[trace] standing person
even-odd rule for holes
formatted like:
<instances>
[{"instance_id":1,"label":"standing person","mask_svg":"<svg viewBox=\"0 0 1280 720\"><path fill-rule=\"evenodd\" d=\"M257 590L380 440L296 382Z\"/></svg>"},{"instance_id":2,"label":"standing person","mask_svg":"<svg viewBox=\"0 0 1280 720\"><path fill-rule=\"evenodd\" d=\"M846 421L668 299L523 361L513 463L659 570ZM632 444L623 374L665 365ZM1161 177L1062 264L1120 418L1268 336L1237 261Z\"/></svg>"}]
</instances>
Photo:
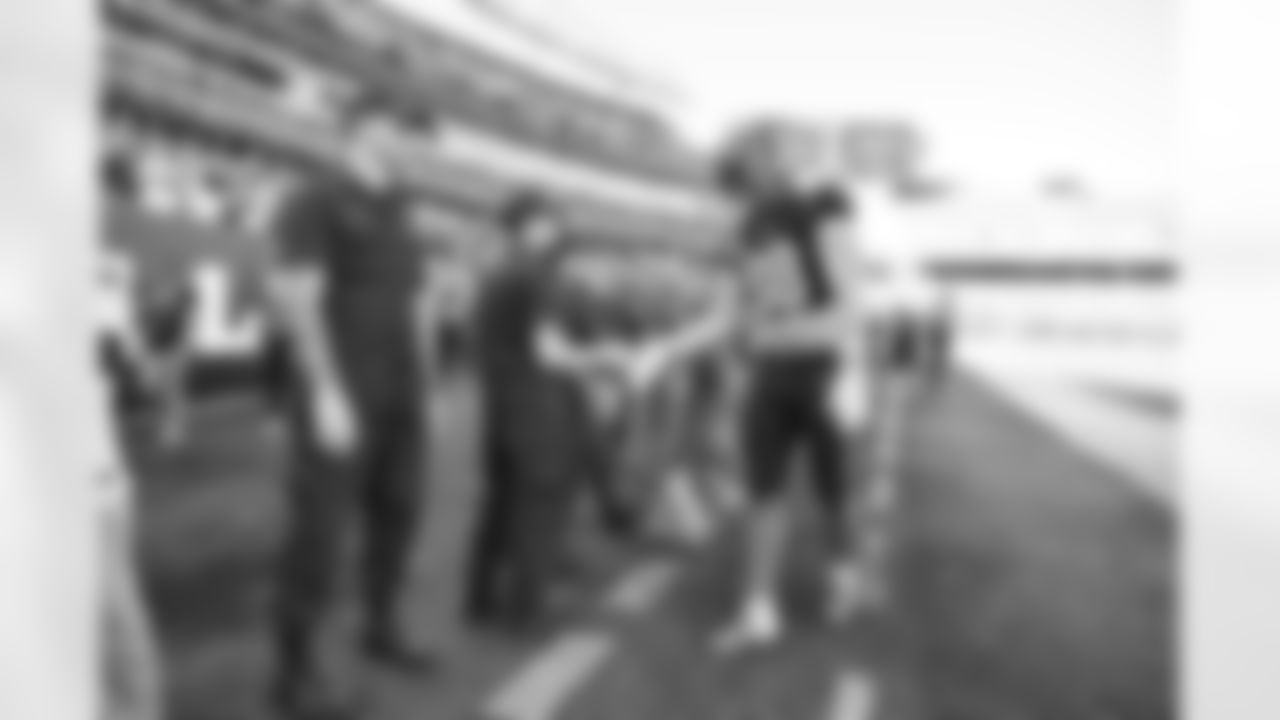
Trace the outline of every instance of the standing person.
<instances>
[{"instance_id":1,"label":"standing person","mask_svg":"<svg viewBox=\"0 0 1280 720\"><path fill-rule=\"evenodd\" d=\"M851 464L845 454L850 440L833 406L844 373L860 361L863 334L856 313L853 279L859 271L847 228L851 213L846 197L832 187L810 185L801 174L810 160L803 131L778 130L764 134L763 141L764 162L744 171L738 156L731 158L725 172L744 210L742 230L744 310L742 344L750 365L742 426L745 470L752 500L748 518L746 576L739 607L731 621L715 638L716 649L729 652L770 642L782 631L783 619L776 598L784 559L788 520L787 494L789 462L794 452L804 452L819 507L828 553L828 613L832 619L840 619L855 607L860 588L853 556L850 516Z\"/></svg>"},{"instance_id":2,"label":"standing person","mask_svg":"<svg viewBox=\"0 0 1280 720\"><path fill-rule=\"evenodd\" d=\"M869 450L868 465L870 472L863 499L863 550L872 578L879 582L889 552L890 520L898 502L909 418L917 400L925 397L924 392L936 390L938 340L949 311L938 281L931 276L905 221L901 201L890 182L870 177L853 188L859 198L860 216L859 227L864 249L876 272L864 304L876 327L876 341L873 356L876 391L875 439Z\"/></svg>"},{"instance_id":3,"label":"standing person","mask_svg":"<svg viewBox=\"0 0 1280 720\"><path fill-rule=\"evenodd\" d=\"M465 608L469 621L523 631L537 625L549 612L557 573L565 559L563 543L579 477L584 471L583 445L585 414L571 376L594 371L603 361L573 344L563 323L565 303L561 270L570 249L558 209L542 196L528 192L515 197L504 210L500 224L511 241L510 258L481 288L477 306L476 339L485 417L482 444L484 487L468 567Z\"/></svg>"},{"instance_id":4,"label":"standing person","mask_svg":"<svg viewBox=\"0 0 1280 720\"><path fill-rule=\"evenodd\" d=\"M189 282L180 282L165 287L159 297L155 298L143 308L143 326L153 361L153 399L156 405L157 434L161 444L169 450L179 449L188 439L190 419L190 394L189 377L193 358L190 340L192 321L195 308L195 294Z\"/></svg>"},{"instance_id":5,"label":"standing person","mask_svg":"<svg viewBox=\"0 0 1280 720\"><path fill-rule=\"evenodd\" d=\"M134 400L148 393L156 392L160 386L160 366L140 326L137 304L137 283L136 268L131 259L117 248L106 247L98 264L94 300L96 343L100 368L106 381L112 407L123 420L125 411L133 407Z\"/></svg>"},{"instance_id":6,"label":"standing person","mask_svg":"<svg viewBox=\"0 0 1280 720\"><path fill-rule=\"evenodd\" d=\"M409 196L397 179L395 161L402 129L379 104L362 100L346 109L339 125L345 141L346 174L303 186L279 216L279 256L272 285L291 365L285 402L291 445L287 527L283 547L276 627L277 661L273 698L287 712L331 714L351 710L352 695L340 671L346 645L325 652L351 512L363 520L362 587L364 656L379 664L419 674L431 671L434 659L410 641L396 611L406 585L423 497L426 435L424 355L435 329L430 306L424 302L422 254L408 227Z\"/></svg>"},{"instance_id":7,"label":"standing person","mask_svg":"<svg viewBox=\"0 0 1280 720\"><path fill-rule=\"evenodd\" d=\"M473 268L468 267L464 258L446 257L435 268L432 279L442 319L438 341L441 369L448 372L460 371L468 361L469 329L468 324Z\"/></svg>"},{"instance_id":8,"label":"standing person","mask_svg":"<svg viewBox=\"0 0 1280 720\"><path fill-rule=\"evenodd\" d=\"M911 234L902 203L890 183L882 180L869 179L858 184L854 189L860 205L860 233L864 239L864 248L875 270L875 278L867 295L868 307L876 316L883 333L881 363L886 373L899 384L923 387L924 381L936 379L937 364L950 314L948 299L940 282L932 275Z\"/></svg>"},{"instance_id":9,"label":"standing person","mask_svg":"<svg viewBox=\"0 0 1280 720\"><path fill-rule=\"evenodd\" d=\"M150 361L129 313L130 268L125 257L108 248L98 276L97 314L100 328L109 338L107 365L99 366L98 381L91 386L94 416L91 459L94 464L100 577L98 592L103 654L101 663L106 720L161 720L164 693L158 647L150 614L144 600L137 559L135 514L136 508L133 480L121 448L119 428L125 409L112 399L114 381L111 353L119 352L145 370Z\"/></svg>"},{"instance_id":10,"label":"standing person","mask_svg":"<svg viewBox=\"0 0 1280 720\"><path fill-rule=\"evenodd\" d=\"M134 490L131 477L118 444L111 411L104 392L101 407L103 429L95 489L98 494L98 540L100 583L98 590L102 649L101 667L106 720L162 720L164 691L158 644L149 610L145 603L137 557Z\"/></svg>"}]
</instances>

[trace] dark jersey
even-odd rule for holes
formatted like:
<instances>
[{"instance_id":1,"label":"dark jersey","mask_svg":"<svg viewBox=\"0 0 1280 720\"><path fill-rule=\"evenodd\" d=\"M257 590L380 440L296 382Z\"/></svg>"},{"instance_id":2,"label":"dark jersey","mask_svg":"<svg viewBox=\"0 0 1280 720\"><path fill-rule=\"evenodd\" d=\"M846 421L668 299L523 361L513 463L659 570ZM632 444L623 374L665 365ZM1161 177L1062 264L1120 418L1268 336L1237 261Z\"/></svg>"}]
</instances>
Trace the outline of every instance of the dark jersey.
<instances>
[{"instance_id":1,"label":"dark jersey","mask_svg":"<svg viewBox=\"0 0 1280 720\"><path fill-rule=\"evenodd\" d=\"M833 188L806 194L779 196L758 201L748 214L744 228L746 277L746 295L748 322L782 320L789 316L825 308L837 300L837 290L825 259L821 232L825 223L848 214L848 207L842 195ZM780 353L770 360L811 359L826 358L827 352L798 351L794 353Z\"/></svg>"},{"instance_id":2,"label":"dark jersey","mask_svg":"<svg viewBox=\"0 0 1280 720\"><path fill-rule=\"evenodd\" d=\"M423 278L423 256L408 227L408 198L394 192L376 193L351 182L325 181L303 189L283 207L279 227L279 253L283 262L318 266L327 282L323 315L342 371L359 384L403 383L416 372L413 306Z\"/></svg>"},{"instance_id":3,"label":"dark jersey","mask_svg":"<svg viewBox=\"0 0 1280 720\"><path fill-rule=\"evenodd\" d=\"M823 308L835 300L835 289L823 256L821 230L824 224L847 213L847 205L842 195L836 190L823 190L807 194L782 196L760 200L749 212L744 230L749 263L764 260L774 274L767 277L752 277L762 285L786 286L773 288L787 293L791 309Z\"/></svg>"},{"instance_id":4,"label":"dark jersey","mask_svg":"<svg viewBox=\"0 0 1280 720\"><path fill-rule=\"evenodd\" d=\"M185 346L196 307L195 293L189 285L184 284L173 288L165 297L153 300L143 311L141 320L144 336L151 347L160 352L177 352Z\"/></svg>"},{"instance_id":5,"label":"dark jersey","mask_svg":"<svg viewBox=\"0 0 1280 720\"><path fill-rule=\"evenodd\" d=\"M564 376L546 367L538 357L536 342L538 328L549 319L564 327L564 295L558 272L563 257L559 252L539 259L515 263L501 269L482 286L476 307L475 340L485 400L487 424L499 436L554 446L570 442L580 432L579 391Z\"/></svg>"},{"instance_id":6,"label":"dark jersey","mask_svg":"<svg viewBox=\"0 0 1280 720\"><path fill-rule=\"evenodd\" d=\"M500 269L484 283L478 298L476 320L476 334L482 370L491 383L507 381L516 382L536 369L534 337L547 290L549 269L546 262L515 264Z\"/></svg>"}]
</instances>

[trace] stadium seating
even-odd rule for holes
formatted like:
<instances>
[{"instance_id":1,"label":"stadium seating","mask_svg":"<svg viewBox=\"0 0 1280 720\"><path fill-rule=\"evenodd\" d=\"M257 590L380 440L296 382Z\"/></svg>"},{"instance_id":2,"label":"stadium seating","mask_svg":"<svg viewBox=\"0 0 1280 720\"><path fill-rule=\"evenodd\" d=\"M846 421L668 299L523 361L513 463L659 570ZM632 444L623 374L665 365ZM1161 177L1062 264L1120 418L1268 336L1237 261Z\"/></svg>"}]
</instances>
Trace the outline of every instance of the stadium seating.
<instances>
[{"instance_id":1,"label":"stadium seating","mask_svg":"<svg viewBox=\"0 0 1280 720\"><path fill-rule=\"evenodd\" d=\"M305 34L302 24L274 15L268 2L245 4L232 0L107 0L104 52L104 181L110 189L102 220L105 239L139 262L140 302L144 309L171 296L173 285L191 283L193 268L213 261L228 282L235 306L261 309L262 271L271 252L270 225L275 208L298 178L343 161L331 111L354 89L379 91L406 116L435 112L444 97L452 118L442 131L439 124L406 151L421 200L414 217L425 238L437 244L442 266L484 267L500 256L500 239L492 222L498 207L519 190L537 187L562 202L572 233L601 242L601 247L714 251L726 228L720 209L688 174L655 173L620 155L608 162L590 161L578 138L559 146L530 138L530 127L470 120L476 117L494 118L496 105L562 134L565 114L582 119L596 112L539 89L499 91L466 61L438 77L414 67L420 85L409 86L356 44ZM656 273L648 304L660 308L684 294L660 289L673 286ZM618 135L633 156L660 157L652 142ZM489 104L475 100L474 90L456 89L461 81L491 90ZM266 19L286 35L269 35L260 24L250 30L249 15ZM327 60L316 62L317 47L306 43L322 42ZM628 131L660 137L660 128ZM191 12L187 4L200 4L202 13ZM453 152L461 142L470 152Z\"/></svg>"},{"instance_id":2,"label":"stadium seating","mask_svg":"<svg viewBox=\"0 0 1280 720\"><path fill-rule=\"evenodd\" d=\"M199 30L199 23L175 23L176 35L204 37L200 49L216 44L220 51L181 52L189 46L172 40L167 44L154 37L166 32L151 14L148 21L122 20L109 36L106 49L110 98L128 105L144 105L148 113L159 113L205 132L233 136L237 142L252 142L291 164L320 162L326 164L336 161L336 142L322 114L299 113L289 106L274 75L260 70L273 62L270 50L252 56L258 59L253 73L225 59L241 49L221 41L217 32ZM608 236L669 239L679 242L692 242L716 233L715 217L691 217L688 211L671 216L662 208L616 207L617 203L582 197L569 197L573 216L584 232ZM424 147L419 170L425 192L438 200L472 210L488 211L510 194L516 185L530 185L530 177L508 178L503 166L483 168L434 154ZM122 17L135 17L121 8L136 7L163 7L149 0L115 0L111 6ZM606 186L607 176L596 184Z\"/></svg>"},{"instance_id":3,"label":"stadium seating","mask_svg":"<svg viewBox=\"0 0 1280 720\"><path fill-rule=\"evenodd\" d=\"M693 156L678 146L659 121L539 77L430 28L382 13L367 3L304 3L295 8L279 3L233 0L111 0L112 11L175 27L183 41L206 46L213 42L259 62L282 63L280 48L301 56L312 66L384 90L408 103L421 103L469 125L507 135L559 155L667 183L697 184L701 175ZM233 30L240 32L237 40L229 40ZM252 49L261 44L276 50Z\"/></svg>"}]
</instances>

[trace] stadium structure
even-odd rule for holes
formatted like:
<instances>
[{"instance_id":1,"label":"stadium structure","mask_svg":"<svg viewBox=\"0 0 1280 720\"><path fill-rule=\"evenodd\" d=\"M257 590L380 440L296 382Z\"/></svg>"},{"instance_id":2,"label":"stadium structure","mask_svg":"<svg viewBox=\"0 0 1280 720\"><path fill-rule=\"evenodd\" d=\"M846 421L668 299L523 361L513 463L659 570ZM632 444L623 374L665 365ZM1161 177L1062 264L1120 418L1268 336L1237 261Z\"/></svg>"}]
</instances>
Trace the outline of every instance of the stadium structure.
<instances>
[{"instance_id":1,"label":"stadium structure","mask_svg":"<svg viewBox=\"0 0 1280 720\"><path fill-rule=\"evenodd\" d=\"M234 304L257 295L254 269L259 267L273 210L301 172L338 161L333 113L357 89L381 94L423 131L411 150L422 223L470 258L492 258L495 242L487 216L517 189L538 187L563 202L576 232L595 238L693 249L713 247L726 231L726 215L711 193L708 160L684 141L656 99L650 104L545 71L552 63L535 63L371 0L103 0L105 45L103 174L109 193L103 217L106 239L139 259L144 301L174 282L189 282L192 266L203 258L234 269L216 296ZM929 177L927 130L892 117L850 119L841 139L851 172L890 174L909 201L920 252L938 276L954 286L963 306L961 320L979 336L1000 324L1024 341L1033 325L1077 344L1088 337L1146 337L1165 345L1173 332L1168 288L1174 275L1170 234L1149 210L1076 193L1047 192L1015 203L977 201L946 179ZM211 318L235 313L218 308L204 313Z\"/></svg>"}]
</instances>

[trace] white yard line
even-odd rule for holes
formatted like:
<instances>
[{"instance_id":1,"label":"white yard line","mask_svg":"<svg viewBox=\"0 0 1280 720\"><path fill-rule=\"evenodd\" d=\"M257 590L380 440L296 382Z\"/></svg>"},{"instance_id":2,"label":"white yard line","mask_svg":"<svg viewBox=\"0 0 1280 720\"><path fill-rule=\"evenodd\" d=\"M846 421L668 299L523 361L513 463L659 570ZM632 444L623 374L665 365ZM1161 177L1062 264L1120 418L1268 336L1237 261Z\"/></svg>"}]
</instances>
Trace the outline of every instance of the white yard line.
<instances>
[{"instance_id":1,"label":"white yard line","mask_svg":"<svg viewBox=\"0 0 1280 720\"><path fill-rule=\"evenodd\" d=\"M828 711L824 716L825 720L870 720L874 716L876 695L875 687L871 680L864 672L847 670L840 673L837 678Z\"/></svg>"},{"instance_id":2,"label":"white yard line","mask_svg":"<svg viewBox=\"0 0 1280 720\"><path fill-rule=\"evenodd\" d=\"M565 634L529 662L510 680L502 686L485 708L484 717L488 720L551 720L609 659L616 649L616 638L606 630L574 630ZM652 610L674 583L677 576L677 567L672 561L652 560L637 566L617 581L607 594L604 603L606 609L621 616L634 617Z\"/></svg>"},{"instance_id":3,"label":"white yard line","mask_svg":"<svg viewBox=\"0 0 1280 720\"><path fill-rule=\"evenodd\" d=\"M550 720L556 716L576 692L612 654L616 643L613 637L601 630L580 630L567 633L539 655L502 688L485 707L484 717L488 720Z\"/></svg>"},{"instance_id":4,"label":"white yard line","mask_svg":"<svg viewBox=\"0 0 1280 720\"><path fill-rule=\"evenodd\" d=\"M624 616L638 616L650 611L672 585L677 575L677 568L673 562L656 560L645 563L622 578L611 590L605 599L605 607L612 612Z\"/></svg>"},{"instance_id":5,"label":"white yard line","mask_svg":"<svg viewBox=\"0 0 1280 720\"><path fill-rule=\"evenodd\" d=\"M482 715L486 720L552 720L612 656L617 648L617 638L609 631L602 628L569 630L526 664L496 692L485 706ZM628 571L610 587L603 601L604 610L616 616L630 618L641 616L653 610L674 585L679 575L679 566L673 559L649 559Z\"/></svg>"}]
</instances>

